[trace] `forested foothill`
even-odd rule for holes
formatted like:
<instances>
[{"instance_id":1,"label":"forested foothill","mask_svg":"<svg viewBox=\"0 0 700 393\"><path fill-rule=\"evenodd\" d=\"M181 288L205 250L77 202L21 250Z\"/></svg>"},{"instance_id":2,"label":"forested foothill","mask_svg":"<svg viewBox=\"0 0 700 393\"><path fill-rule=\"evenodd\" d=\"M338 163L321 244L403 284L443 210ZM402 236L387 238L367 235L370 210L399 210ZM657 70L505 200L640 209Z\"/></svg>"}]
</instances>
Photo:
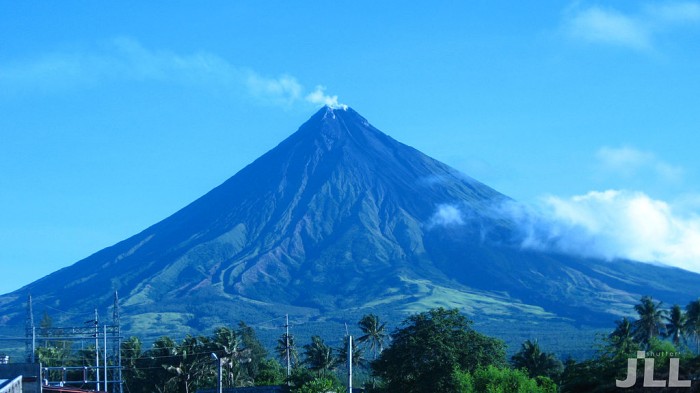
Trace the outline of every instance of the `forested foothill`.
<instances>
[{"instance_id":1,"label":"forested foothill","mask_svg":"<svg viewBox=\"0 0 700 393\"><path fill-rule=\"evenodd\" d=\"M635 307L636 318L622 317L593 343L596 355L587 360L559 359L550 348L541 348L536 339L526 340L514 354L508 358L503 340L483 335L472 328L472 321L455 309L436 308L409 316L391 333L379 315L367 314L356 324L362 334L355 337L352 355L354 386L368 393L410 393L414 392L475 393L487 392L516 393L593 392L700 392L700 299L685 306L674 305L669 308L645 295ZM236 327L217 327L210 336L187 336L180 341L164 336L147 346L135 335L126 339L121 344L124 391L130 393L188 393L216 387L218 366L220 360L223 387L232 387L282 385L291 393L346 392L347 388L348 336L339 347L330 346L321 336L312 336L307 343L298 343L294 336L282 334L274 348L265 348L252 327L241 321ZM643 388L643 361L640 361L636 385L623 390L616 387L616 380L624 380L628 372L628 360L637 357L640 350L655 361L654 380L669 380L669 360L676 357L680 366L677 378L692 381L691 388ZM94 357L94 347L75 349L67 342L46 340L36 351L44 367L87 366ZM50 326L50 318L45 314L42 326ZM287 364L291 373L287 377Z\"/></svg>"}]
</instances>

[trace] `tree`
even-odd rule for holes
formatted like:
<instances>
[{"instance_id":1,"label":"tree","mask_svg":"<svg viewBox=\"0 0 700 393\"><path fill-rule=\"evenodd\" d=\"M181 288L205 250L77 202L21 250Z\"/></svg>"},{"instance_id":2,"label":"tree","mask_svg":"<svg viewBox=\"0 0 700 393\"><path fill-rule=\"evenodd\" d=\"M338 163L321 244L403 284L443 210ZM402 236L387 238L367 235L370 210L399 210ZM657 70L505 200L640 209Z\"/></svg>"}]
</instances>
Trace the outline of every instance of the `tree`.
<instances>
[{"instance_id":1,"label":"tree","mask_svg":"<svg viewBox=\"0 0 700 393\"><path fill-rule=\"evenodd\" d=\"M333 349L324 343L323 339L318 336L311 336L311 343L304 346L304 355L305 357L304 362L310 370L317 372L319 376L325 376L330 371L334 369L338 363L336 358L333 353Z\"/></svg>"},{"instance_id":2,"label":"tree","mask_svg":"<svg viewBox=\"0 0 700 393\"><path fill-rule=\"evenodd\" d=\"M487 392L510 393L519 393L523 392L532 393L557 393L557 386L551 379L544 377L530 378L521 370L513 370L506 368L500 368L492 366L476 370L473 374L454 369L453 377L456 382L456 388L453 392L460 393L483 393Z\"/></svg>"},{"instance_id":3,"label":"tree","mask_svg":"<svg viewBox=\"0 0 700 393\"><path fill-rule=\"evenodd\" d=\"M669 314L667 318L668 323L666 325L666 332L665 336L670 337L673 344L677 347L680 345L681 341L685 339L685 334L686 316L683 311L679 305L674 305L671 309Z\"/></svg>"},{"instance_id":4,"label":"tree","mask_svg":"<svg viewBox=\"0 0 700 393\"><path fill-rule=\"evenodd\" d=\"M170 388L172 391L172 386L167 386L168 381L172 378L171 373L167 371L167 366L175 362L178 357L177 343L169 337L165 336L159 338L152 344L152 348L145 352L142 358L144 359L146 374L144 378L147 383L139 388L138 391L145 392L166 392ZM135 387L129 385L130 391L136 391Z\"/></svg>"},{"instance_id":5,"label":"tree","mask_svg":"<svg viewBox=\"0 0 700 393\"><path fill-rule=\"evenodd\" d=\"M503 342L480 334L471 328L471 322L456 309L437 308L408 317L398 329L391 334L392 342L372 364L373 373L384 380L386 390L391 393L409 393L416 392L453 393L456 388L452 373L455 368L470 373L481 367L505 365L505 346Z\"/></svg>"},{"instance_id":6,"label":"tree","mask_svg":"<svg viewBox=\"0 0 700 393\"><path fill-rule=\"evenodd\" d=\"M639 349L639 345L636 341L634 335L634 323L624 316L621 320L617 321L615 330L609 335L603 339L606 344L603 348L603 353L616 361L622 361L626 364L627 359L629 355L635 353Z\"/></svg>"},{"instance_id":7,"label":"tree","mask_svg":"<svg viewBox=\"0 0 700 393\"><path fill-rule=\"evenodd\" d=\"M233 387L240 386L248 386L253 384L254 380L247 366L251 361L251 356L252 350L247 348L241 348L242 342L241 336L235 331L227 327L220 327L215 330L212 342L213 349L204 352L216 352L222 364L223 382L225 386ZM255 341L250 338L246 339L250 342Z\"/></svg>"},{"instance_id":8,"label":"tree","mask_svg":"<svg viewBox=\"0 0 700 393\"><path fill-rule=\"evenodd\" d=\"M138 391L136 387L145 384L145 373L140 364L143 360L142 343L139 338L135 336L132 336L121 343L121 354L123 371L122 372L122 376L126 384L127 391Z\"/></svg>"},{"instance_id":9,"label":"tree","mask_svg":"<svg viewBox=\"0 0 700 393\"><path fill-rule=\"evenodd\" d=\"M255 380L255 386L263 386L280 385L284 383L285 379L285 371L276 360L268 358L260 362L258 369L258 373Z\"/></svg>"},{"instance_id":10,"label":"tree","mask_svg":"<svg viewBox=\"0 0 700 393\"><path fill-rule=\"evenodd\" d=\"M46 338L42 344L35 349L35 354L39 362L46 367L58 367L69 366L68 362L71 362L72 343L68 341L52 340ZM53 320L45 310L43 316L40 322L39 331L39 335L46 337L54 336L57 332L52 330ZM62 380L61 371L57 370L51 371L50 379L55 380ZM91 354L94 361L94 346Z\"/></svg>"},{"instance_id":11,"label":"tree","mask_svg":"<svg viewBox=\"0 0 700 393\"><path fill-rule=\"evenodd\" d=\"M49 334L48 330L52 328L53 324L53 320L48 313L49 312L44 311L39 327L40 327L39 332L40 335L44 336L48 336Z\"/></svg>"},{"instance_id":12,"label":"tree","mask_svg":"<svg viewBox=\"0 0 700 393\"><path fill-rule=\"evenodd\" d=\"M35 353L39 363L44 367L61 367L66 366L66 362L68 358L68 353L63 348L52 346L42 346L35 349ZM61 380L61 374L60 370L52 370L49 379L54 380Z\"/></svg>"},{"instance_id":13,"label":"tree","mask_svg":"<svg viewBox=\"0 0 700 393\"><path fill-rule=\"evenodd\" d=\"M238 333L243 349L248 357L248 361L244 362L244 368L248 378L255 383L262 363L268 357L268 353L262 343L258 339L254 329L241 321L239 325Z\"/></svg>"},{"instance_id":14,"label":"tree","mask_svg":"<svg viewBox=\"0 0 700 393\"><path fill-rule=\"evenodd\" d=\"M634 322L635 334L635 339L647 349L651 340L651 339L660 335L664 326L663 320L665 320L667 312L661 308L662 302L654 303L653 299L649 296L643 296L640 301L641 302L633 307L638 314L640 318Z\"/></svg>"},{"instance_id":15,"label":"tree","mask_svg":"<svg viewBox=\"0 0 700 393\"><path fill-rule=\"evenodd\" d=\"M297 393L342 393L344 390L344 388L331 378L319 377L305 383L298 388L292 390L292 392Z\"/></svg>"},{"instance_id":16,"label":"tree","mask_svg":"<svg viewBox=\"0 0 700 393\"><path fill-rule=\"evenodd\" d=\"M294 336L290 334L289 338L285 332L277 341L275 351L277 355L286 367L287 361L287 338L288 338L289 348L290 363L292 367L296 367L299 362L299 357L297 349L295 343Z\"/></svg>"},{"instance_id":17,"label":"tree","mask_svg":"<svg viewBox=\"0 0 700 393\"><path fill-rule=\"evenodd\" d=\"M248 367L254 352L263 357L256 364L255 375L261 383L279 383L284 379L277 361L267 359L253 329L244 324L239 324L240 330L223 327L216 328L211 336L197 336L187 335L179 344L168 337L162 337L156 340L151 348L138 358L139 367L144 374L137 384L127 384L129 391L135 393L158 392L162 393L189 392L203 388L210 388L216 385L217 373L217 362L221 362L223 387L252 386L255 382ZM134 356L140 351L140 342L133 337L122 345L123 353L133 352ZM212 359L211 354L216 354L216 360Z\"/></svg>"},{"instance_id":18,"label":"tree","mask_svg":"<svg viewBox=\"0 0 700 393\"><path fill-rule=\"evenodd\" d=\"M697 353L700 354L700 299L690 302L686 307L686 319L684 328L686 335L695 339L697 348Z\"/></svg>"},{"instance_id":19,"label":"tree","mask_svg":"<svg viewBox=\"0 0 700 393\"><path fill-rule=\"evenodd\" d=\"M541 376L548 377L554 379L561 373L563 366L553 353L542 352L537 341L526 340L522 345L520 351L512 356L512 363L515 369L523 369L527 371L530 378Z\"/></svg>"},{"instance_id":20,"label":"tree","mask_svg":"<svg viewBox=\"0 0 700 393\"><path fill-rule=\"evenodd\" d=\"M368 361L364 356L364 349L356 345L353 340L353 349L352 362L354 367L365 367L368 365ZM348 337L346 336L343 341L342 346L336 349L337 354L337 364L347 364L348 356Z\"/></svg>"},{"instance_id":21,"label":"tree","mask_svg":"<svg viewBox=\"0 0 700 393\"><path fill-rule=\"evenodd\" d=\"M170 389L174 389L188 393L198 386L201 378L206 374L211 374L211 363L209 360L209 355L202 351L202 345L200 345L200 339L194 336L187 335L179 345L175 347L174 357L170 363L163 364L163 366L172 376L166 382L165 386Z\"/></svg>"},{"instance_id":22,"label":"tree","mask_svg":"<svg viewBox=\"0 0 700 393\"><path fill-rule=\"evenodd\" d=\"M568 359L565 363L565 367L560 380L560 391L563 393L591 393L616 392L615 383L615 379L624 379L624 374L618 374L618 367L611 362L610 358L604 356L586 360L579 363L572 359Z\"/></svg>"},{"instance_id":23,"label":"tree","mask_svg":"<svg viewBox=\"0 0 700 393\"><path fill-rule=\"evenodd\" d=\"M362 317L358 324L363 334L357 340L358 343L366 343L373 355L373 359L376 359L379 353L383 352L383 346L387 335L386 330L386 323L381 323L378 316L374 314L369 314Z\"/></svg>"}]
</instances>

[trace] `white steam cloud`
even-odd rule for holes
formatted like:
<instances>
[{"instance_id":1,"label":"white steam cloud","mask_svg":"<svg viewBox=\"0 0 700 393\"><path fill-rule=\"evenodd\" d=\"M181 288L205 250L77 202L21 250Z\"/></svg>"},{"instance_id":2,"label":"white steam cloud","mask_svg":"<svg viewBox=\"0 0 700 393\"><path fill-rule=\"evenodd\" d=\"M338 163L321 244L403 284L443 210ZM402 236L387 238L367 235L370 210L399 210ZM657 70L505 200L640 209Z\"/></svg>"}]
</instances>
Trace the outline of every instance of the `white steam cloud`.
<instances>
[{"instance_id":1,"label":"white steam cloud","mask_svg":"<svg viewBox=\"0 0 700 393\"><path fill-rule=\"evenodd\" d=\"M338 96L334 95L330 96L325 94L326 87L321 85L317 85L315 90L306 96L306 100L312 104L321 105L325 105L330 107L334 109L347 109L347 105L338 102Z\"/></svg>"},{"instance_id":2,"label":"white steam cloud","mask_svg":"<svg viewBox=\"0 0 700 393\"><path fill-rule=\"evenodd\" d=\"M514 203L501 206L500 212L508 214L522 226L522 247L544 250L550 250L585 256L613 259L627 259L673 266L700 273L700 217L692 213L683 213L666 202L654 199L641 192L609 190L604 192L594 191L583 195L565 198L551 196L544 199L542 205L536 208Z\"/></svg>"},{"instance_id":3,"label":"white steam cloud","mask_svg":"<svg viewBox=\"0 0 700 393\"><path fill-rule=\"evenodd\" d=\"M203 52L184 54L148 48L135 39L120 37L105 43L97 48L67 52L57 52L30 59L0 62L0 94L14 94L59 93L67 90L89 88L116 81L153 81L190 87L212 89L224 89L232 93L252 97L265 104L289 106L303 102L339 106L337 96L326 95L321 85L305 96L304 87L294 76L283 74L279 76L264 76L253 70L233 64L221 57L211 53Z\"/></svg>"}]
</instances>

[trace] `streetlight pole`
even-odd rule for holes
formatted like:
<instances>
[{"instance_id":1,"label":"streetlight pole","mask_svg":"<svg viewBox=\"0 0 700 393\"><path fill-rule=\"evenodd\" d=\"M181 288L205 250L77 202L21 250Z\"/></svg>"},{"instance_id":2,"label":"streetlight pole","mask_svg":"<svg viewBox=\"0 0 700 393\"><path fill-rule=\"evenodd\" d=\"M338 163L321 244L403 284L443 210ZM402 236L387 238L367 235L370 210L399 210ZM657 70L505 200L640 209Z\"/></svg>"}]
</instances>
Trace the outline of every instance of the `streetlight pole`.
<instances>
[{"instance_id":1,"label":"streetlight pole","mask_svg":"<svg viewBox=\"0 0 700 393\"><path fill-rule=\"evenodd\" d=\"M211 359L215 361L217 364L217 391L218 393L222 393L223 392L222 387L222 363L221 359L217 357L216 353L211 353Z\"/></svg>"}]
</instances>

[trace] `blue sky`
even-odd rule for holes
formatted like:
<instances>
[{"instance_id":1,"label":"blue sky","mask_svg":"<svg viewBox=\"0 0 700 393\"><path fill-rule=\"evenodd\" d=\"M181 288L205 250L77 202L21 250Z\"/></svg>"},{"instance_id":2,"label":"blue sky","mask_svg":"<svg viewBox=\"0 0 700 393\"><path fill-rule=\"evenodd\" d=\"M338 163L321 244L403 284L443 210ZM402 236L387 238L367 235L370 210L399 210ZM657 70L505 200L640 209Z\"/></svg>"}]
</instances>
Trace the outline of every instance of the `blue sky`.
<instances>
[{"instance_id":1,"label":"blue sky","mask_svg":"<svg viewBox=\"0 0 700 393\"><path fill-rule=\"evenodd\" d=\"M165 2L0 1L0 268L0 293L9 292L145 229L212 189L297 129L325 100L334 97L357 110L379 129L526 204L533 227L529 247L542 247L554 237L561 249L610 258L628 257L700 271L700 138L697 133L700 122L700 1L601 1L516 2L502 1L447 1L421 5L395 1L315 2ZM547 231L534 228L547 221Z\"/></svg>"}]
</instances>

